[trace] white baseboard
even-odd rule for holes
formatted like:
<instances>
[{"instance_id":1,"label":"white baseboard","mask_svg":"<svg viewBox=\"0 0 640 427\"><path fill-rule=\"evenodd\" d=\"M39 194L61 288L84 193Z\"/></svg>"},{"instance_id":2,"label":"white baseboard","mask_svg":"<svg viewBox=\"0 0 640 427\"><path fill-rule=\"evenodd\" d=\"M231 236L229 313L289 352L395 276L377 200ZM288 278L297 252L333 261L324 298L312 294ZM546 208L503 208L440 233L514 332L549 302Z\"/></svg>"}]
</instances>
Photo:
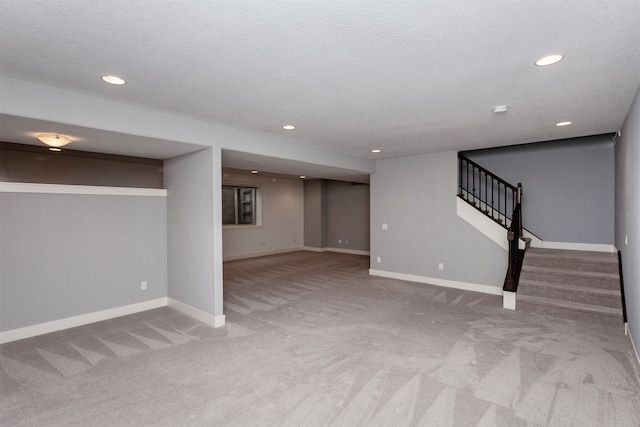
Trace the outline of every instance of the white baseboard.
<instances>
[{"instance_id":1,"label":"white baseboard","mask_svg":"<svg viewBox=\"0 0 640 427\"><path fill-rule=\"evenodd\" d=\"M628 323L625 323L625 332L629 337L633 350L635 354L637 363L636 368L636 372L640 372L640 357L636 346L634 340L633 342L633 337L629 328Z\"/></svg>"},{"instance_id":2,"label":"white baseboard","mask_svg":"<svg viewBox=\"0 0 640 427\"><path fill-rule=\"evenodd\" d=\"M409 274L392 272L370 269L369 274L371 275L395 279L422 283L449 288L453 288L458 289L483 293L502 296L503 292L502 287L455 281L438 278L434 278Z\"/></svg>"},{"instance_id":3,"label":"white baseboard","mask_svg":"<svg viewBox=\"0 0 640 427\"><path fill-rule=\"evenodd\" d=\"M531 246L540 248L553 249L576 250L581 251L604 252L610 252L615 253L617 251L614 245L602 244L574 243L568 242L532 241Z\"/></svg>"},{"instance_id":4,"label":"white baseboard","mask_svg":"<svg viewBox=\"0 0 640 427\"><path fill-rule=\"evenodd\" d=\"M503 308L512 310L516 310L516 294L515 292L507 291L503 291Z\"/></svg>"},{"instance_id":5,"label":"white baseboard","mask_svg":"<svg viewBox=\"0 0 640 427\"><path fill-rule=\"evenodd\" d=\"M198 309L194 307L184 303L168 297L168 303L169 307L173 308L189 316L206 324L215 328L220 327L225 325L225 314L221 315L215 316Z\"/></svg>"},{"instance_id":6,"label":"white baseboard","mask_svg":"<svg viewBox=\"0 0 640 427\"><path fill-rule=\"evenodd\" d=\"M266 251L252 253L226 256L223 257L223 261L229 261L259 257L279 254L305 250L304 247L300 246L301 247L297 247L282 249Z\"/></svg>"},{"instance_id":7,"label":"white baseboard","mask_svg":"<svg viewBox=\"0 0 640 427\"><path fill-rule=\"evenodd\" d=\"M319 252L323 252L327 251L327 248L323 248L313 247L303 246L302 250L306 251Z\"/></svg>"},{"instance_id":8,"label":"white baseboard","mask_svg":"<svg viewBox=\"0 0 640 427\"><path fill-rule=\"evenodd\" d=\"M304 246L301 250L316 252L331 252L351 254L360 255L370 256L370 251L340 248L326 247L321 248Z\"/></svg>"},{"instance_id":9,"label":"white baseboard","mask_svg":"<svg viewBox=\"0 0 640 427\"><path fill-rule=\"evenodd\" d=\"M139 303L118 307L52 321L11 330L0 332L0 344L19 340L84 325L92 323L162 307L167 305L168 301L165 297Z\"/></svg>"}]
</instances>

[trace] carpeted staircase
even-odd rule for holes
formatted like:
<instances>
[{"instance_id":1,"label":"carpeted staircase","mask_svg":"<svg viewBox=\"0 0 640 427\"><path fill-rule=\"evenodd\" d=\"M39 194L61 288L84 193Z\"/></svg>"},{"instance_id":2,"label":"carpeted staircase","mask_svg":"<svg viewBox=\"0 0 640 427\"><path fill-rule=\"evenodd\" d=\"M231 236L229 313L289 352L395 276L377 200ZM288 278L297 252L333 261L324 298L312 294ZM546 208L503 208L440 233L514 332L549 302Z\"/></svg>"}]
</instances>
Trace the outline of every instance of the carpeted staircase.
<instances>
[{"instance_id":1,"label":"carpeted staircase","mask_svg":"<svg viewBox=\"0 0 640 427\"><path fill-rule=\"evenodd\" d=\"M616 254L610 253L531 248L526 251L518 288L516 309L529 312L554 316L583 322L614 326L623 326L623 320L618 261Z\"/></svg>"}]
</instances>

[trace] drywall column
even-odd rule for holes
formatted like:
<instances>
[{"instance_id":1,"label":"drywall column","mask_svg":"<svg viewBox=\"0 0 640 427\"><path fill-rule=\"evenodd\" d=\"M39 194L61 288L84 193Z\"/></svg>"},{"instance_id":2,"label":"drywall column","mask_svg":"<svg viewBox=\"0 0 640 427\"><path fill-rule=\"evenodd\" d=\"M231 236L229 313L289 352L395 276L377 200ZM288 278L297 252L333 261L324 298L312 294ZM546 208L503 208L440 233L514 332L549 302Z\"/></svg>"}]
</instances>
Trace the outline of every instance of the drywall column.
<instances>
[{"instance_id":1,"label":"drywall column","mask_svg":"<svg viewBox=\"0 0 640 427\"><path fill-rule=\"evenodd\" d=\"M327 229L326 184L326 180L310 180L304 182L304 245L306 248L321 249L327 247Z\"/></svg>"},{"instance_id":2,"label":"drywall column","mask_svg":"<svg viewBox=\"0 0 640 427\"><path fill-rule=\"evenodd\" d=\"M213 326L220 326L224 324L222 289L221 171L221 153L219 148L212 148L170 159L165 162L165 183L168 193L167 205L169 304Z\"/></svg>"},{"instance_id":3,"label":"drywall column","mask_svg":"<svg viewBox=\"0 0 640 427\"><path fill-rule=\"evenodd\" d=\"M639 245L640 241L640 98L640 88L636 95L622 129L620 138L615 145L615 163L616 167L615 186L615 246L621 251L626 303L629 329L637 351L640 349L640 265L638 261L640 257Z\"/></svg>"}]
</instances>

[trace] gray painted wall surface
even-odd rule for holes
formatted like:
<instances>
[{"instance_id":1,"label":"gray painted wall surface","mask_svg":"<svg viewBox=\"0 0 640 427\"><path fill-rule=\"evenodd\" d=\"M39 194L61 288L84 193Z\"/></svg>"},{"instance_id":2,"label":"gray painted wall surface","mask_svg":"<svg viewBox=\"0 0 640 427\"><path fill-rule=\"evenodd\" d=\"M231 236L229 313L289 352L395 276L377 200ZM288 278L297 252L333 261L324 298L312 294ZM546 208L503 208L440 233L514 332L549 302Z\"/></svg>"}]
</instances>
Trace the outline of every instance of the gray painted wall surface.
<instances>
[{"instance_id":1,"label":"gray painted wall surface","mask_svg":"<svg viewBox=\"0 0 640 427\"><path fill-rule=\"evenodd\" d=\"M327 206L326 246L333 248L368 251L370 250L370 185L353 185L348 182L328 181L326 194Z\"/></svg>"},{"instance_id":2,"label":"gray painted wall surface","mask_svg":"<svg viewBox=\"0 0 640 427\"><path fill-rule=\"evenodd\" d=\"M326 180L309 180L304 182L304 246L316 248L323 248L327 246L327 234L325 231L327 226L326 222L327 218L326 211Z\"/></svg>"},{"instance_id":3,"label":"gray painted wall surface","mask_svg":"<svg viewBox=\"0 0 640 427\"><path fill-rule=\"evenodd\" d=\"M371 178L371 268L385 271L502 287L507 267L507 252L456 215L457 172L457 152L446 152L437 154L378 160L375 173ZM438 263L444 263L444 270L438 270ZM382 230L382 224L388 224L388 231ZM382 262L377 264L376 257L382 257Z\"/></svg>"},{"instance_id":4,"label":"gray painted wall surface","mask_svg":"<svg viewBox=\"0 0 640 427\"><path fill-rule=\"evenodd\" d=\"M615 146L616 160L616 201L615 246L621 251L626 302L629 327L636 347L640 346L640 211L640 88L639 88L622 129L622 134ZM625 245L625 236L629 237Z\"/></svg>"},{"instance_id":5,"label":"gray painted wall surface","mask_svg":"<svg viewBox=\"0 0 640 427\"><path fill-rule=\"evenodd\" d=\"M263 252L285 250L303 247L303 225L304 219L303 192L303 182L299 179L291 179L261 175L243 174L223 169L223 184L258 186L259 209L258 215L261 219L261 225L223 226L223 251L224 257L229 257L256 254Z\"/></svg>"},{"instance_id":6,"label":"gray painted wall surface","mask_svg":"<svg viewBox=\"0 0 640 427\"><path fill-rule=\"evenodd\" d=\"M69 317L141 302L167 296L166 243L166 197L82 195L19 193L0 193L0 330L5 331ZM141 292L140 281L148 281L148 289Z\"/></svg>"},{"instance_id":7,"label":"gray painted wall surface","mask_svg":"<svg viewBox=\"0 0 640 427\"><path fill-rule=\"evenodd\" d=\"M523 185L523 226L542 239L546 241L600 244L614 244L615 190L615 154L610 136L598 136L485 150L465 153L472 160L514 185L521 181Z\"/></svg>"},{"instance_id":8,"label":"gray painted wall surface","mask_svg":"<svg viewBox=\"0 0 640 427\"><path fill-rule=\"evenodd\" d=\"M220 175L219 154L217 166L214 162L214 149L207 149L198 152L178 157L165 161L165 182L168 193L167 204L168 226L168 261L169 297L189 305L212 315L222 314L222 301L217 301L215 292L216 270L221 270L221 262L218 266L215 261L214 223L215 219L214 204L214 184L221 185L221 179L214 180L214 174Z\"/></svg>"}]
</instances>

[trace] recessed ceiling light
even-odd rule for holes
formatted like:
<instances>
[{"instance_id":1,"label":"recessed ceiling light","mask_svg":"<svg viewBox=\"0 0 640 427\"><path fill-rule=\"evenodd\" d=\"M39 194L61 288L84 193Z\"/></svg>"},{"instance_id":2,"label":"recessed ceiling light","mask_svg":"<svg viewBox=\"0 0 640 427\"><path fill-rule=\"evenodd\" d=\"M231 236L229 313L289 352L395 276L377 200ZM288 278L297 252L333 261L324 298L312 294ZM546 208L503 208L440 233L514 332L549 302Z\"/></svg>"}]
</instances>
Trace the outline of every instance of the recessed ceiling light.
<instances>
[{"instance_id":1,"label":"recessed ceiling light","mask_svg":"<svg viewBox=\"0 0 640 427\"><path fill-rule=\"evenodd\" d=\"M559 54L554 54L552 55L546 56L540 59L535 62L535 65L539 66L543 66L550 65L556 63L560 61L564 58L564 56Z\"/></svg>"},{"instance_id":2,"label":"recessed ceiling light","mask_svg":"<svg viewBox=\"0 0 640 427\"><path fill-rule=\"evenodd\" d=\"M59 148L53 147L50 147L49 150L50 151L58 152L63 151Z\"/></svg>"},{"instance_id":3,"label":"recessed ceiling light","mask_svg":"<svg viewBox=\"0 0 640 427\"><path fill-rule=\"evenodd\" d=\"M296 127L293 125L284 125L282 128L286 130L294 130Z\"/></svg>"},{"instance_id":4,"label":"recessed ceiling light","mask_svg":"<svg viewBox=\"0 0 640 427\"><path fill-rule=\"evenodd\" d=\"M572 124L572 122L570 121L562 121L564 122L560 122L556 123L556 126L559 127L567 126Z\"/></svg>"},{"instance_id":5,"label":"recessed ceiling light","mask_svg":"<svg viewBox=\"0 0 640 427\"><path fill-rule=\"evenodd\" d=\"M382 151L379 149L372 149L371 152L374 153L379 153Z\"/></svg>"},{"instance_id":6,"label":"recessed ceiling light","mask_svg":"<svg viewBox=\"0 0 640 427\"><path fill-rule=\"evenodd\" d=\"M251 173L254 174L258 174L258 171L256 170L252 170Z\"/></svg>"},{"instance_id":7,"label":"recessed ceiling light","mask_svg":"<svg viewBox=\"0 0 640 427\"><path fill-rule=\"evenodd\" d=\"M493 111L495 114L499 114L507 112L508 108L506 105L501 105L494 107Z\"/></svg>"},{"instance_id":8,"label":"recessed ceiling light","mask_svg":"<svg viewBox=\"0 0 640 427\"><path fill-rule=\"evenodd\" d=\"M300 175L300 179L306 179L306 176L304 175Z\"/></svg>"},{"instance_id":9,"label":"recessed ceiling light","mask_svg":"<svg viewBox=\"0 0 640 427\"><path fill-rule=\"evenodd\" d=\"M115 85L123 85L127 82L125 80L116 76L108 75L104 75L101 79L107 83Z\"/></svg>"}]
</instances>

